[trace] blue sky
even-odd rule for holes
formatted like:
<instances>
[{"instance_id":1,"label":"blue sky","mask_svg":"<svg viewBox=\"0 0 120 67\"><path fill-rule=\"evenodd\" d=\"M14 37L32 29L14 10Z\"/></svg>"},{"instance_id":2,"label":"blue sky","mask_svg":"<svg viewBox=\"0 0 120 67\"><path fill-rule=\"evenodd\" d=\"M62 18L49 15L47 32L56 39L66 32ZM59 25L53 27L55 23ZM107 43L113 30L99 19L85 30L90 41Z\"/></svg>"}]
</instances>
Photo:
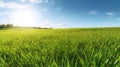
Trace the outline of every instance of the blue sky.
<instances>
[{"instance_id":1,"label":"blue sky","mask_svg":"<svg viewBox=\"0 0 120 67\"><path fill-rule=\"evenodd\" d=\"M11 23L15 25L28 26L32 26L49 27L107 27L116 26L120 26L120 3L119 5L120 1L118 0L0 0L0 22L1 24L6 23Z\"/></svg>"}]
</instances>

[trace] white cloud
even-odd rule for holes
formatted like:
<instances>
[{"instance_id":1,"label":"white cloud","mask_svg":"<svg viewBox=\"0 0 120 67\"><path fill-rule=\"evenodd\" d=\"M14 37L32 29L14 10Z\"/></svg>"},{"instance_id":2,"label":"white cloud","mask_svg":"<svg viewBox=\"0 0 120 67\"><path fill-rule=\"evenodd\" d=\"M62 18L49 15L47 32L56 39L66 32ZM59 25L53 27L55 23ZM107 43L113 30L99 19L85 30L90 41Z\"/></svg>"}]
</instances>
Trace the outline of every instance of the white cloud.
<instances>
[{"instance_id":1,"label":"white cloud","mask_svg":"<svg viewBox=\"0 0 120 67\"><path fill-rule=\"evenodd\" d=\"M98 13L97 12L96 10L93 10L89 11L89 15L90 14L94 15Z\"/></svg>"},{"instance_id":2,"label":"white cloud","mask_svg":"<svg viewBox=\"0 0 120 67\"><path fill-rule=\"evenodd\" d=\"M21 2L25 2L27 0L20 0Z\"/></svg>"},{"instance_id":3,"label":"white cloud","mask_svg":"<svg viewBox=\"0 0 120 67\"><path fill-rule=\"evenodd\" d=\"M106 12L108 13L104 13L109 16L113 16L117 14L110 12Z\"/></svg>"},{"instance_id":4,"label":"white cloud","mask_svg":"<svg viewBox=\"0 0 120 67\"><path fill-rule=\"evenodd\" d=\"M48 3L50 1L48 0L21 0L19 1L24 2L28 1L26 2L37 3L44 3L42 2Z\"/></svg>"},{"instance_id":5,"label":"white cloud","mask_svg":"<svg viewBox=\"0 0 120 67\"><path fill-rule=\"evenodd\" d=\"M42 0L27 0L30 1L32 3L42 3L44 1Z\"/></svg>"},{"instance_id":6,"label":"white cloud","mask_svg":"<svg viewBox=\"0 0 120 67\"><path fill-rule=\"evenodd\" d=\"M0 1L0 8L7 8L11 9L14 8L24 8L28 7L28 6L24 4L20 4L13 2L4 2Z\"/></svg>"},{"instance_id":7,"label":"white cloud","mask_svg":"<svg viewBox=\"0 0 120 67\"><path fill-rule=\"evenodd\" d=\"M0 16L10 15L9 14L11 13L8 11L3 11L5 12L0 12Z\"/></svg>"},{"instance_id":8,"label":"white cloud","mask_svg":"<svg viewBox=\"0 0 120 67\"><path fill-rule=\"evenodd\" d=\"M4 14L5 13L0 13L0 16L3 16Z\"/></svg>"}]
</instances>

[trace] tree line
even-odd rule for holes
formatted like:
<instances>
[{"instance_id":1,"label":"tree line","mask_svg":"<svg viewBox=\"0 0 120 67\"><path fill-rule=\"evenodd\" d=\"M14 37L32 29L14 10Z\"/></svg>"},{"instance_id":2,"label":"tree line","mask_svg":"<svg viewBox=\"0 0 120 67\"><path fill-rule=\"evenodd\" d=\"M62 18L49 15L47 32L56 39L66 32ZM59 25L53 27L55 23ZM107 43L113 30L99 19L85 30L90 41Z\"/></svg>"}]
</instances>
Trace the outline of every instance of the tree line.
<instances>
[{"instance_id":1,"label":"tree line","mask_svg":"<svg viewBox=\"0 0 120 67\"><path fill-rule=\"evenodd\" d=\"M27 27L15 26L12 24L0 24L0 29L11 28L29 28L42 29L52 29L52 27L48 28L35 27Z\"/></svg>"},{"instance_id":2,"label":"tree line","mask_svg":"<svg viewBox=\"0 0 120 67\"><path fill-rule=\"evenodd\" d=\"M10 28L15 27L11 24L0 24L0 28Z\"/></svg>"}]
</instances>

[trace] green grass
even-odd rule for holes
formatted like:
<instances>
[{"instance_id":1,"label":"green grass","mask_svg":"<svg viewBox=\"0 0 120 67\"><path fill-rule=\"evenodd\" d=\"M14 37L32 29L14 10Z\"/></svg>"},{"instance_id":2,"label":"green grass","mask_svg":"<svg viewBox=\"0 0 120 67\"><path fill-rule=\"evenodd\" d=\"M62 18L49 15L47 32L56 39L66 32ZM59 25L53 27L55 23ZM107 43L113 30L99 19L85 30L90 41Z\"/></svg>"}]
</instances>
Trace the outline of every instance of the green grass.
<instances>
[{"instance_id":1,"label":"green grass","mask_svg":"<svg viewBox=\"0 0 120 67\"><path fill-rule=\"evenodd\" d=\"M120 67L120 28L93 28L79 29L75 28L77 29L12 29L0 30L0 67Z\"/></svg>"}]
</instances>

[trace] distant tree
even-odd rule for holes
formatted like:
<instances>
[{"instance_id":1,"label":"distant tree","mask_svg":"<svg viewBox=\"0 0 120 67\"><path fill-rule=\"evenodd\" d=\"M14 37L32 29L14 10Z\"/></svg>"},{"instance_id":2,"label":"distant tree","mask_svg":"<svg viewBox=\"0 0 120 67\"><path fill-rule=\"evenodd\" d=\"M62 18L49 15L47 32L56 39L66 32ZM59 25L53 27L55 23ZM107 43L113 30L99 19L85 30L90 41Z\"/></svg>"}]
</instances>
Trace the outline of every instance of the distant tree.
<instances>
[{"instance_id":1,"label":"distant tree","mask_svg":"<svg viewBox=\"0 0 120 67\"><path fill-rule=\"evenodd\" d=\"M13 25L11 24L7 24L6 27L9 28L13 27Z\"/></svg>"},{"instance_id":2,"label":"distant tree","mask_svg":"<svg viewBox=\"0 0 120 67\"><path fill-rule=\"evenodd\" d=\"M0 27L1 28L5 28L7 26L5 24L1 24Z\"/></svg>"}]
</instances>

